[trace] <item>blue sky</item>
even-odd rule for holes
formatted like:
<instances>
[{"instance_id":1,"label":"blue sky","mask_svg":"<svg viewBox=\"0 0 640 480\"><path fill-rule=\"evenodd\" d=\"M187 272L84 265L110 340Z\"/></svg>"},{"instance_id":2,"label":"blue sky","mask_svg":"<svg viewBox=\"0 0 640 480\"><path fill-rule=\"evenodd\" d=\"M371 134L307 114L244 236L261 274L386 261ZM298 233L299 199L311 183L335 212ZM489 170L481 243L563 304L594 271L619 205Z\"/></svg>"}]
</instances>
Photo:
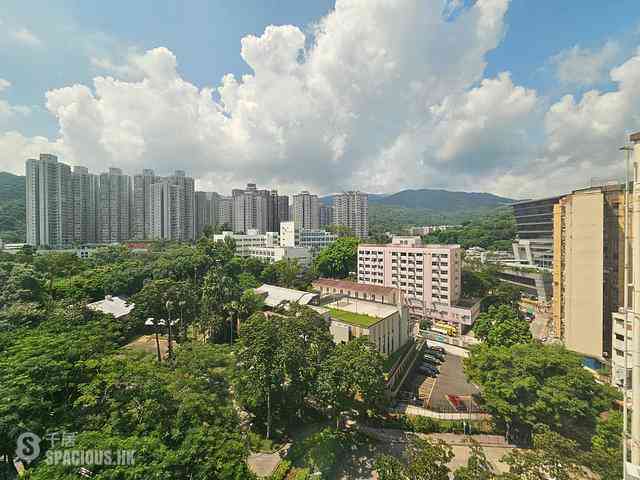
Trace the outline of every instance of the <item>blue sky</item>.
<instances>
[{"instance_id":1,"label":"blue sky","mask_svg":"<svg viewBox=\"0 0 640 480\"><path fill-rule=\"evenodd\" d=\"M306 46L312 48L314 40L311 27L334 9L334 1L245 0L241 2L193 0L187 2L150 0L95 2L76 0L42 1L4 0L0 6L0 30L5 30L4 38L0 32L0 78L12 84L0 91L0 100L15 108L12 114L0 119L0 133L14 131L25 137L43 136L54 143L62 124L45 105L45 92L77 84L92 87L93 77L109 75L117 77L122 70L112 70L96 64L96 59L105 60L116 66L126 64L130 55L142 54L157 47L166 47L176 58L180 77L200 89L207 87L217 88L225 74L232 73L239 82L243 74L255 74L240 54L241 39L248 35L262 36L268 25L294 25L306 34ZM573 94L577 103L586 90L596 89L603 94L618 87L606 75L609 69L622 64L632 56L640 43L640 11L637 0L616 0L614 9L609 2L594 0L512 0L504 16L496 47L489 46L481 53L487 69L477 71L464 88L467 92L480 85L482 79L497 78L501 72L509 72L512 84L535 92L539 117L533 127L533 138L545 142L544 110L567 94ZM560 80L559 65L561 55L578 46L584 54L603 52L602 76L584 83ZM317 183L297 177L277 180L291 186ZM442 2L425 0L419 8L442 9ZM530 161L547 154L541 145L532 150ZM390 150L399 137L395 133L380 150ZM474 10L474 2L467 1L461 12ZM434 47L426 44L425 55L434 55ZM444 48L435 54L444 58L450 53ZM73 143L63 131L61 137L68 146ZM486 186L505 194L495 182ZM464 183L437 185L468 188ZM15 107L29 108L29 114L21 114ZM365 47L354 41L352 48L356 51ZM416 8L413 1L407 0L407 10ZM474 158L467 157L458 163L470 164ZM130 78L120 76L122 81L134 81ZM455 171L456 161L449 164ZM436 186L432 180L423 183ZM456 15L448 21L457 22ZM608 41L611 48L603 50ZM378 181L380 189L387 187ZM450 0L455 4L464 0Z\"/></svg>"}]
</instances>

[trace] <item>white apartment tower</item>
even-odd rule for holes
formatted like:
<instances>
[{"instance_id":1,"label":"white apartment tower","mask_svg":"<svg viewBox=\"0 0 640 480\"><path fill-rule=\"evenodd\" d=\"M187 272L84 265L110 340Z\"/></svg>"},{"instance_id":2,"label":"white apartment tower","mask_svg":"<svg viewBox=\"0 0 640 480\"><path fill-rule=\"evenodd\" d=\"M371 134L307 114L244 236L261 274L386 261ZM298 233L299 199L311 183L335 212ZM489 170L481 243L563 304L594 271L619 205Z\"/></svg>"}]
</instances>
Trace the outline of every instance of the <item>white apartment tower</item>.
<instances>
[{"instance_id":1,"label":"white apartment tower","mask_svg":"<svg viewBox=\"0 0 640 480\"><path fill-rule=\"evenodd\" d=\"M217 200L218 201L217 208L217 218L218 224L222 227L227 229L231 229L233 224L232 216L233 208L233 198L229 196L219 196Z\"/></svg>"},{"instance_id":2,"label":"white apartment tower","mask_svg":"<svg viewBox=\"0 0 640 480\"><path fill-rule=\"evenodd\" d=\"M273 209L274 198L269 190L258 190L255 183L248 183L246 190L234 189L232 192L232 223L233 231L237 233L245 233L250 230L256 230L263 233L273 229L274 219L274 207Z\"/></svg>"},{"instance_id":3,"label":"white apartment tower","mask_svg":"<svg viewBox=\"0 0 640 480\"><path fill-rule=\"evenodd\" d=\"M289 220L294 222L297 227L303 229L318 230L320 227L320 202L317 195L312 195L307 191L303 191L293 196L292 215Z\"/></svg>"},{"instance_id":4,"label":"white apartment tower","mask_svg":"<svg viewBox=\"0 0 640 480\"><path fill-rule=\"evenodd\" d=\"M71 178L72 194L73 228L73 243L97 243L99 236L98 224L97 223L99 199L99 177L94 174L90 174L86 167L78 166L74 166Z\"/></svg>"},{"instance_id":5,"label":"white apartment tower","mask_svg":"<svg viewBox=\"0 0 640 480\"><path fill-rule=\"evenodd\" d=\"M181 203L179 213L181 217L180 221L182 225L182 240L187 241L195 239L195 183L193 177L187 177L184 171L176 170L173 176L167 178L170 183L178 187Z\"/></svg>"},{"instance_id":6,"label":"white apartment tower","mask_svg":"<svg viewBox=\"0 0 640 480\"><path fill-rule=\"evenodd\" d=\"M218 215L219 211L219 202L220 194L213 192L209 192L195 191L195 206L196 228L196 238L200 237L206 226L217 226L219 223Z\"/></svg>"},{"instance_id":7,"label":"white apartment tower","mask_svg":"<svg viewBox=\"0 0 640 480\"><path fill-rule=\"evenodd\" d=\"M155 240L165 240L182 241L184 233L184 216L180 213L183 209L184 196L177 185L173 185L166 181L162 181L151 186L151 238Z\"/></svg>"},{"instance_id":8,"label":"white apartment tower","mask_svg":"<svg viewBox=\"0 0 640 480\"><path fill-rule=\"evenodd\" d=\"M58 162L56 156L49 154L41 154L39 159L27 159L26 164L26 211L27 243L34 246L47 246L56 247L71 243L73 239L73 227L71 181L71 170L69 166Z\"/></svg>"},{"instance_id":9,"label":"white apartment tower","mask_svg":"<svg viewBox=\"0 0 640 480\"><path fill-rule=\"evenodd\" d=\"M111 243L125 241L131 239L131 213L132 205L131 178L123 174L121 169L111 167L109 171L101 174L99 178L100 187L98 215L98 227L100 234L100 242L105 243Z\"/></svg>"},{"instance_id":10,"label":"white apartment tower","mask_svg":"<svg viewBox=\"0 0 640 480\"><path fill-rule=\"evenodd\" d=\"M158 179L150 188L150 238L158 240L190 241L195 238L195 201L194 182L193 178L187 176L181 171L176 171L173 176Z\"/></svg>"},{"instance_id":11,"label":"white apartment tower","mask_svg":"<svg viewBox=\"0 0 640 480\"><path fill-rule=\"evenodd\" d=\"M359 238L368 238L368 198L367 194L356 191L349 191L335 196L333 202L333 224L343 226L349 228Z\"/></svg>"},{"instance_id":12,"label":"white apartment tower","mask_svg":"<svg viewBox=\"0 0 640 480\"><path fill-rule=\"evenodd\" d=\"M151 238L151 186L159 180L152 169L144 169L142 173L134 176L133 197L134 204L133 211L133 238L140 240Z\"/></svg>"}]
</instances>

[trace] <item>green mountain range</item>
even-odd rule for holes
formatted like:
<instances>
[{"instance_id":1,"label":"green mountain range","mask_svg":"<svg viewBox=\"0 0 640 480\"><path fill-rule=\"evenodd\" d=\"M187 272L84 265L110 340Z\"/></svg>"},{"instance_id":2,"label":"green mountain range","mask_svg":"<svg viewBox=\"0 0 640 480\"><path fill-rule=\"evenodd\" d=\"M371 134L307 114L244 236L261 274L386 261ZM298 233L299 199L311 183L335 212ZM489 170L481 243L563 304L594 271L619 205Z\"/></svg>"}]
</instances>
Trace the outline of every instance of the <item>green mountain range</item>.
<instances>
[{"instance_id":1,"label":"green mountain range","mask_svg":"<svg viewBox=\"0 0 640 480\"><path fill-rule=\"evenodd\" d=\"M438 223L460 223L476 217L479 213L491 211L499 207L511 204L517 200L486 193L449 191L440 189L419 189L415 190L405 190L392 194L369 194L369 216L372 231L395 231L407 225L420 225ZM25 242L25 177L5 172L0 172L0 239L6 242ZM334 196L330 195L320 199L326 204L331 204Z\"/></svg>"},{"instance_id":2,"label":"green mountain range","mask_svg":"<svg viewBox=\"0 0 640 480\"><path fill-rule=\"evenodd\" d=\"M18 242L24 242L26 237L26 220L25 203L26 205L25 177L16 175L6 172L0 172L0 239L7 243Z\"/></svg>"}]
</instances>

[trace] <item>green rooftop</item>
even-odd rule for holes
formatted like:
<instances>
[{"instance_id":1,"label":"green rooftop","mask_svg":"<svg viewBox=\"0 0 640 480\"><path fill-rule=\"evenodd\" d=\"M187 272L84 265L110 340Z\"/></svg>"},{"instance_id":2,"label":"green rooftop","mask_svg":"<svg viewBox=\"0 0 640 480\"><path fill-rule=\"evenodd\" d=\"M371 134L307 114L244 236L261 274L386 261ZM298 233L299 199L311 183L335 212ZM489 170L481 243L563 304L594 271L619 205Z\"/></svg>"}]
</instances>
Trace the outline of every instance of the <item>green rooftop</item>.
<instances>
[{"instance_id":1,"label":"green rooftop","mask_svg":"<svg viewBox=\"0 0 640 480\"><path fill-rule=\"evenodd\" d=\"M368 315L341 310L332 307L328 307L329 312L331 317L339 321L350 324L356 326L367 328L377 323L381 320L380 318Z\"/></svg>"}]
</instances>

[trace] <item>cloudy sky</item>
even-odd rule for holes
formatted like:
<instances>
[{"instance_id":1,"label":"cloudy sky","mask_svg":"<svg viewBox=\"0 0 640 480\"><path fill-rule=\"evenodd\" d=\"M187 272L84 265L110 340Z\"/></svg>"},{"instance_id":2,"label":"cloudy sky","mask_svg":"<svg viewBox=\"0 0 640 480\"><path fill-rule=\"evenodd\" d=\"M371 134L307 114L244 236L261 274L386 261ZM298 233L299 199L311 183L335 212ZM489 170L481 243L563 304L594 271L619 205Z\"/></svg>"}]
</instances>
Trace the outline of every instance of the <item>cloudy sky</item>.
<instances>
[{"instance_id":1,"label":"cloudy sky","mask_svg":"<svg viewBox=\"0 0 640 480\"><path fill-rule=\"evenodd\" d=\"M196 177L200 188L226 192L251 180L289 193L304 188L323 193L355 188L374 193L424 187L490 192L516 198L554 194L623 175L619 147L629 133L640 130L640 11L636 0L616 0L616 7L598 0L325 0L162 1L2 0L0 7L0 170L23 174L25 159L41 152L57 153L62 161L98 172L115 165L132 174L151 167L161 175L180 167Z\"/></svg>"}]
</instances>

